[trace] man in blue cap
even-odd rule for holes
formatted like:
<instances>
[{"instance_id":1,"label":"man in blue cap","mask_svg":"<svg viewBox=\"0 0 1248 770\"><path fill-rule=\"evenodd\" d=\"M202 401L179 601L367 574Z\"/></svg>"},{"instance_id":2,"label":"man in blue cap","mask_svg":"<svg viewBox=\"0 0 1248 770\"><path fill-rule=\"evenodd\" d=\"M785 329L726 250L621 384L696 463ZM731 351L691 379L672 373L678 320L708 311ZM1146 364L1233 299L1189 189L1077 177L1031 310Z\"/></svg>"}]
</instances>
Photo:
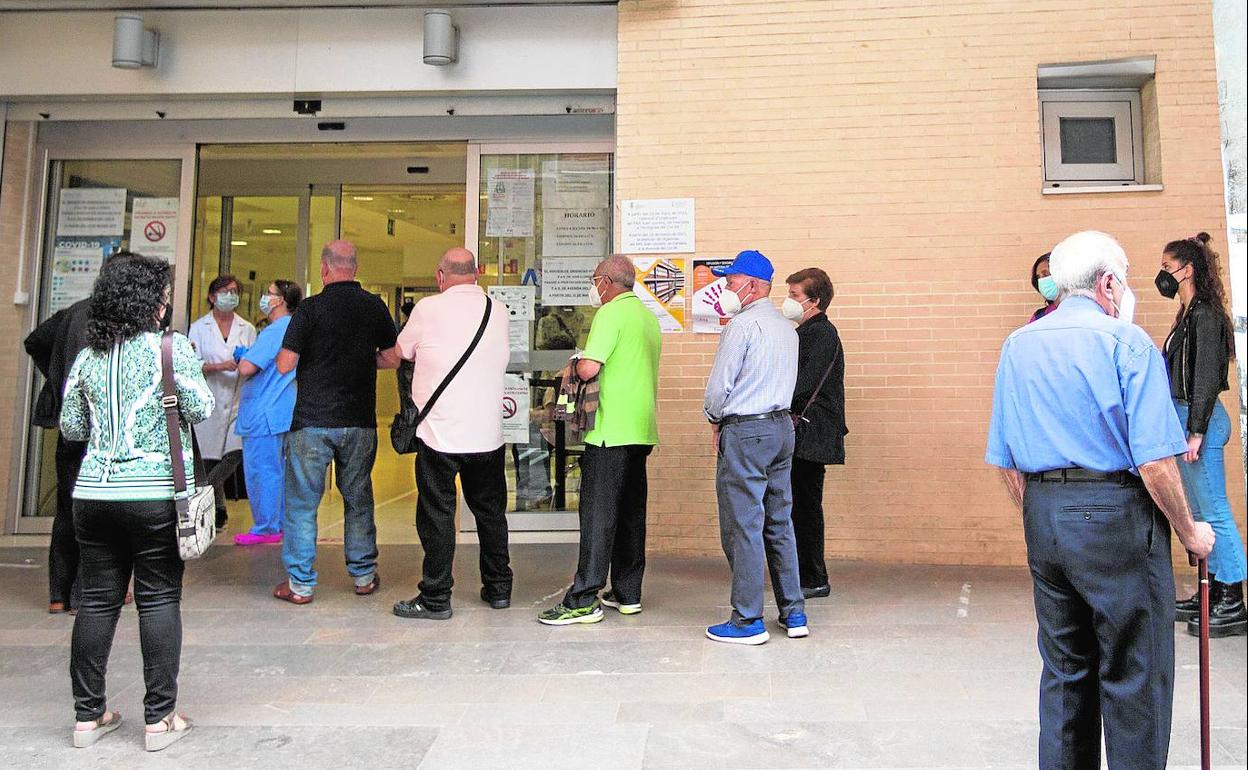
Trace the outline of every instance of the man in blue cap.
<instances>
[{"instance_id":1,"label":"man in blue cap","mask_svg":"<svg viewBox=\"0 0 1248 770\"><path fill-rule=\"evenodd\" d=\"M796 544L791 518L792 497L790 477L795 438L789 410L797 376L798 338L792 326L768 299L774 270L769 260L756 250L742 251L729 266L712 270L717 275L726 277L727 288L720 297L720 307L731 319L723 331L705 393L704 411L711 424L717 455L716 481L722 546L732 571L731 619L707 629L707 637L718 642L754 645L765 643L770 638L763 621L765 561L770 571L779 611L779 622L790 638L806 637L808 631L799 577Z\"/></svg>"}]
</instances>

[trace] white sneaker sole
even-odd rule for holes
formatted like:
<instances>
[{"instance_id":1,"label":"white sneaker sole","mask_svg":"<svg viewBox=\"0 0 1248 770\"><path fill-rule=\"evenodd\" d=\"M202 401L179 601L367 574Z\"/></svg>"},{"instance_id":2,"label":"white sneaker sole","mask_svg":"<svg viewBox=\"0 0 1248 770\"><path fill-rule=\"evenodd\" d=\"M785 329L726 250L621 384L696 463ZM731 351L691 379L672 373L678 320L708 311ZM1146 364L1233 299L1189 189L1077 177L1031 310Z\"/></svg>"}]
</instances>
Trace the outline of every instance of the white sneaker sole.
<instances>
[{"instance_id":1,"label":"white sneaker sole","mask_svg":"<svg viewBox=\"0 0 1248 770\"><path fill-rule=\"evenodd\" d=\"M809 629L806 625L801 627L793 628L786 628L788 638L804 638L809 636Z\"/></svg>"},{"instance_id":2,"label":"white sneaker sole","mask_svg":"<svg viewBox=\"0 0 1248 770\"><path fill-rule=\"evenodd\" d=\"M708 629L705 635L711 640L723 643L755 646L766 643L770 637L769 633L765 631L759 634L747 637L724 637L714 634Z\"/></svg>"},{"instance_id":3,"label":"white sneaker sole","mask_svg":"<svg viewBox=\"0 0 1248 770\"><path fill-rule=\"evenodd\" d=\"M590 624L599 622L605 618L603 613L600 608L597 612L586 615L573 618L559 619L546 619L539 617L538 619L540 623L553 626L563 626L577 624Z\"/></svg>"},{"instance_id":4,"label":"white sneaker sole","mask_svg":"<svg viewBox=\"0 0 1248 770\"><path fill-rule=\"evenodd\" d=\"M642 604L623 604L608 600L600 599L600 604L605 607L609 607L617 610L622 615L633 615L642 612Z\"/></svg>"}]
</instances>

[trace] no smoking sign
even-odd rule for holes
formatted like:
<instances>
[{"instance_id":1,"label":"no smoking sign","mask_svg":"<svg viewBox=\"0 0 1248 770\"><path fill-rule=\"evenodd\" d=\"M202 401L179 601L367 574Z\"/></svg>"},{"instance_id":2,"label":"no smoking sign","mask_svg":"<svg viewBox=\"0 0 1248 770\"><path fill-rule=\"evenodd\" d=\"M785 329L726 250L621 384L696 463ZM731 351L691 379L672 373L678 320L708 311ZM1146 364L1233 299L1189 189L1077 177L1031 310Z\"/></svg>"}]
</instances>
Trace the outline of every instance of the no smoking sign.
<instances>
[{"instance_id":1,"label":"no smoking sign","mask_svg":"<svg viewBox=\"0 0 1248 770\"><path fill-rule=\"evenodd\" d=\"M158 243L166 236L167 229L163 221L154 220L145 225L143 231L145 239L151 243Z\"/></svg>"}]
</instances>

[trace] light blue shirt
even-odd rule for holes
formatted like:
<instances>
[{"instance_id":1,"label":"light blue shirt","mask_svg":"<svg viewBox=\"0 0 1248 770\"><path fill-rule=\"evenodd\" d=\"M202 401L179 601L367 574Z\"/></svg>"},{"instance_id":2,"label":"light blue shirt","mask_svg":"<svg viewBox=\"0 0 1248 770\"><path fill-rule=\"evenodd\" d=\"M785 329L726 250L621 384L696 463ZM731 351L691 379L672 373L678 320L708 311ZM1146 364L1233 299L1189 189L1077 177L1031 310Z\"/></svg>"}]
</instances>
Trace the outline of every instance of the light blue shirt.
<instances>
[{"instance_id":1,"label":"light blue shirt","mask_svg":"<svg viewBox=\"0 0 1248 770\"><path fill-rule=\"evenodd\" d=\"M247 380L241 388L239 407L235 430L239 436L258 436L277 435L289 431L296 398L296 374L294 370L284 375L278 372L275 361L291 319L289 315L273 322L261 331L243 358L261 370Z\"/></svg>"},{"instance_id":2,"label":"light blue shirt","mask_svg":"<svg viewBox=\"0 0 1248 770\"><path fill-rule=\"evenodd\" d=\"M736 314L724 328L705 392L704 409L706 416L714 423L726 417L760 414L789 409L797 377L798 337L793 325L765 298L748 305Z\"/></svg>"},{"instance_id":3,"label":"light blue shirt","mask_svg":"<svg viewBox=\"0 0 1248 770\"><path fill-rule=\"evenodd\" d=\"M1138 473L1138 466L1186 451L1185 435L1172 404L1166 370L1160 351L1141 328L1109 316L1090 298L1076 296L1065 299L1054 312L1013 332L1003 345L997 373L986 457L988 464L1029 473L1073 467L1105 472L1128 470Z\"/></svg>"}]
</instances>

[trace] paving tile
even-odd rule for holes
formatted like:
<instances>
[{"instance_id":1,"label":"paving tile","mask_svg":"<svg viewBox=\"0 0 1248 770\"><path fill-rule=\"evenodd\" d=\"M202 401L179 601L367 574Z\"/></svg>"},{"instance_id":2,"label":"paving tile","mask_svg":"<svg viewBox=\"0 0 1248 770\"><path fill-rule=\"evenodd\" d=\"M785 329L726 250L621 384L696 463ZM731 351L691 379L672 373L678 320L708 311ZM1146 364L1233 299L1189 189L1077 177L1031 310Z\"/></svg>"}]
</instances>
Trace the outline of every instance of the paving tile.
<instances>
[{"instance_id":1,"label":"paving tile","mask_svg":"<svg viewBox=\"0 0 1248 770\"><path fill-rule=\"evenodd\" d=\"M590 734L577 736L568 724L536 726L469 725L442 729L420 765L421 770L444 770L468 768L507 768L511 770L582 770L587 767L604 770L636 770L641 767L649 728L643 725L629 724L608 726L594 725ZM568 750L569 745L576 746L578 750Z\"/></svg>"}]
</instances>

